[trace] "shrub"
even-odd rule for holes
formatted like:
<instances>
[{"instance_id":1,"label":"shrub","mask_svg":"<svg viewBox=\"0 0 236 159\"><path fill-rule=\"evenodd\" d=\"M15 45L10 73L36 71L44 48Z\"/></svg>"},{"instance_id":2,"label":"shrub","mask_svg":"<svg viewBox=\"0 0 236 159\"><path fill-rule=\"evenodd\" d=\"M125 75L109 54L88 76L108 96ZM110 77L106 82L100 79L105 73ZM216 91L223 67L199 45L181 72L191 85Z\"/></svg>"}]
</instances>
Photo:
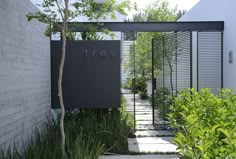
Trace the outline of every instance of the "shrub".
<instances>
[{"instance_id":1,"label":"shrub","mask_svg":"<svg viewBox=\"0 0 236 159\"><path fill-rule=\"evenodd\" d=\"M236 95L230 90L222 90L220 93L220 97L211 93L210 89L203 89L198 93L194 89L190 90L184 90L176 97L172 106L171 107L172 112L168 115L172 126L178 130L175 140L174 140L178 147L179 152L184 158L195 159L221 159L225 158L230 159L236 159Z\"/></svg>"},{"instance_id":2,"label":"shrub","mask_svg":"<svg viewBox=\"0 0 236 159\"><path fill-rule=\"evenodd\" d=\"M128 89L131 90L132 88L132 79L130 78L128 78L127 81L123 86L124 89Z\"/></svg>"},{"instance_id":3,"label":"shrub","mask_svg":"<svg viewBox=\"0 0 236 159\"><path fill-rule=\"evenodd\" d=\"M147 85L146 81L144 77L137 77L136 80L136 86L135 84L136 88L135 93L137 93L142 97L140 98L144 99L148 98L147 91ZM126 89L132 90L132 80L130 77L127 81L127 83L123 85L123 88Z\"/></svg>"},{"instance_id":4,"label":"shrub","mask_svg":"<svg viewBox=\"0 0 236 159\"><path fill-rule=\"evenodd\" d=\"M167 87L163 87L158 89L155 91L154 97L154 101L155 107L156 108L159 110L160 114L161 117L165 117L165 114L168 114L170 111L170 106L172 102L171 94L168 88Z\"/></svg>"}]
</instances>

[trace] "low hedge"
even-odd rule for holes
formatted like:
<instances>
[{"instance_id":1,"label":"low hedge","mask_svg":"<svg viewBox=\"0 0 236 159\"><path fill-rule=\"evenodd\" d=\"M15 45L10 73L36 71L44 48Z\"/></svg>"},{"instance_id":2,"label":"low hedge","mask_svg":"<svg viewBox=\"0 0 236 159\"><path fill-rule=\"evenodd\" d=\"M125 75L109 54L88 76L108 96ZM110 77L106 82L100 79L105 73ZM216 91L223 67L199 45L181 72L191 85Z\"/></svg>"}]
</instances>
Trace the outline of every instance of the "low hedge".
<instances>
[{"instance_id":1,"label":"low hedge","mask_svg":"<svg viewBox=\"0 0 236 159\"><path fill-rule=\"evenodd\" d=\"M214 94L208 89L202 89L199 93L193 89L189 90L183 90L174 100L174 102L171 107L171 113L168 115L171 126L178 130L174 142L177 144L179 153L183 158L190 159L236 159L236 96L232 90L225 89L220 91L218 96Z\"/></svg>"}]
</instances>

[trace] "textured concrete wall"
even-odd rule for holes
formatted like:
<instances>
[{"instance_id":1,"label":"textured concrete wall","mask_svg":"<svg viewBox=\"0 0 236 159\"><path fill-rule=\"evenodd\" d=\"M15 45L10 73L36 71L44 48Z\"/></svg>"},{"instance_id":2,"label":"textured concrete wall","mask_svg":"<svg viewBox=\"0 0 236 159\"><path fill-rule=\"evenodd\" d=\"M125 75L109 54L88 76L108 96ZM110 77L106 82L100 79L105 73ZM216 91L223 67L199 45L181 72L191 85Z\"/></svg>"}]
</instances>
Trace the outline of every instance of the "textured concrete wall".
<instances>
[{"instance_id":1,"label":"textured concrete wall","mask_svg":"<svg viewBox=\"0 0 236 159\"><path fill-rule=\"evenodd\" d=\"M43 35L46 25L36 21L28 22L25 15L29 12L37 11L36 7L28 0L0 0L0 77L0 146L3 147L13 143L18 144L23 143L25 137L31 135L35 127L41 125L39 124L46 120L46 116L50 115L51 102L50 79L50 40Z\"/></svg>"}]
</instances>

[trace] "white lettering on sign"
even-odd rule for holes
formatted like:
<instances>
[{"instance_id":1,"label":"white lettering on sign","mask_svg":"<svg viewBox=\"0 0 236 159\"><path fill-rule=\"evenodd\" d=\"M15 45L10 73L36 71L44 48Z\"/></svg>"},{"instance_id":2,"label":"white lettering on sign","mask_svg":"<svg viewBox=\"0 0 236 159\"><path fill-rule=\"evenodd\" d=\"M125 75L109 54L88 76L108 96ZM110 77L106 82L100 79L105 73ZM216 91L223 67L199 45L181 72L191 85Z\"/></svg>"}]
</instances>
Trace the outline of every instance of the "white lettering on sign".
<instances>
[{"instance_id":1,"label":"white lettering on sign","mask_svg":"<svg viewBox=\"0 0 236 159\"><path fill-rule=\"evenodd\" d=\"M87 48L84 52L84 55L87 56L93 56L91 57L99 56L104 57L108 56L115 57L116 55L115 51L113 50L99 50L101 51L95 50L90 50L90 52Z\"/></svg>"}]
</instances>

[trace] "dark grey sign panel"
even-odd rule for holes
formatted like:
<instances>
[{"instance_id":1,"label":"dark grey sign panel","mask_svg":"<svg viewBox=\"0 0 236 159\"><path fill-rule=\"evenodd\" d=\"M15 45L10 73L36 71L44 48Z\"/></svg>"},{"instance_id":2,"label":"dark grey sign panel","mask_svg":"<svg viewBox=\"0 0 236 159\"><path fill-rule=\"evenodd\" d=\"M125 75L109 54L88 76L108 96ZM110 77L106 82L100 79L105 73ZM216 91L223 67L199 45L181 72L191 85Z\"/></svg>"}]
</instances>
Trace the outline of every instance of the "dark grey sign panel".
<instances>
[{"instance_id":1,"label":"dark grey sign panel","mask_svg":"<svg viewBox=\"0 0 236 159\"><path fill-rule=\"evenodd\" d=\"M67 51L64 69L63 82L63 96L64 102L66 109L83 108L116 108L120 107L121 103L120 84L120 41L116 41L68 41L66 49ZM51 46L52 62L51 66L52 72L52 108L58 108L59 106L57 83L58 83L58 73L61 54L61 41L52 41Z\"/></svg>"}]
</instances>

